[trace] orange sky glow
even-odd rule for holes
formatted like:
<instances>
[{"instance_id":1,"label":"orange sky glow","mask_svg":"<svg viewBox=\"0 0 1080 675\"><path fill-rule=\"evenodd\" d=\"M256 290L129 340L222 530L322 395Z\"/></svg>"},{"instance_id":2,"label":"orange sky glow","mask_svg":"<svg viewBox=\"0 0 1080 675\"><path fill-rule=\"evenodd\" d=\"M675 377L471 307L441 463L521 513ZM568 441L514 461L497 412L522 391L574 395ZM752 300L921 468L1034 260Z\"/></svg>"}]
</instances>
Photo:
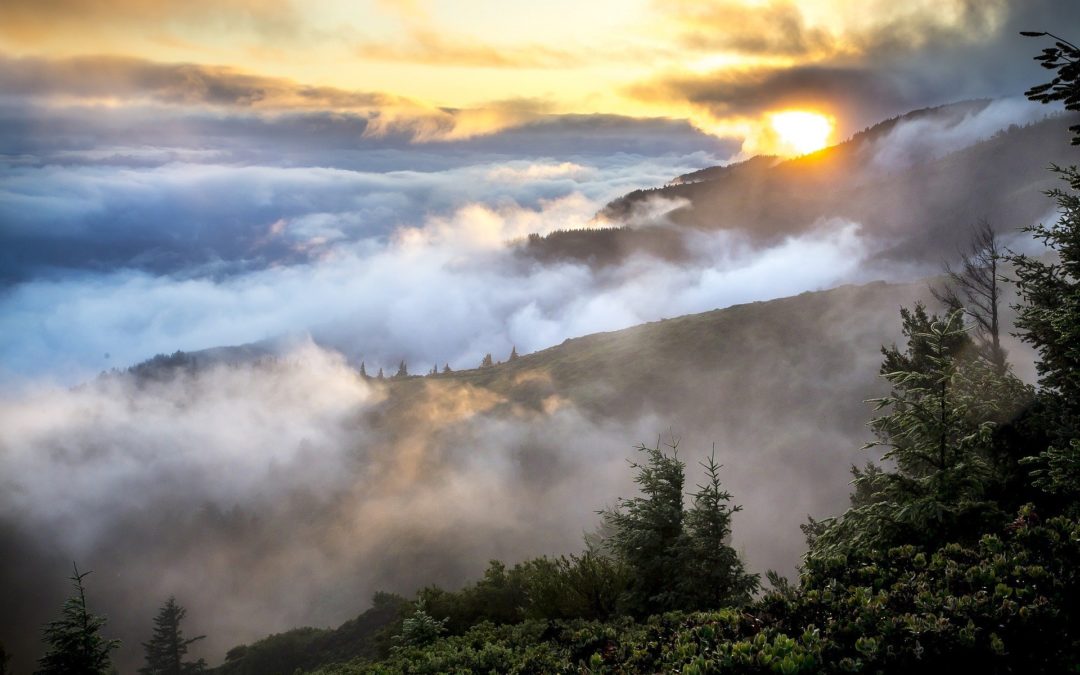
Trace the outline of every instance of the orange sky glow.
<instances>
[{"instance_id":1,"label":"orange sky glow","mask_svg":"<svg viewBox=\"0 0 1080 675\"><path fill-rule=\"evenodd\" d=\"M50 102L63 105L72 96L113 104L142 100L142 81L131 64L199 66L183 72L257 84L259 95L243 100L244 105L270 110L309 109L377 111L379 120L368 132L407 122L417 128L417 141L433 141L471 137L523 124L544 115L605 113L641 117L685 118L707 133L743 140L745 152L797 154L849 132L843 102L795 90L783 100L714 101L742 81L765 81L793 68L855 66L877 49L917 49L924 36L955 33L956 41L977 41L999 29L1005 0L987 0L975 11L966 0L799 0L693 0L593 2L554 0L543 3L510 3L493 0L267 0L190 0L182 4L148 0L60 0L43 4L34 0L8 0L0 5L0 55L65 65L76 59L93 80L107 80L98 92L54 96ZM823 138L819 124L814 143L777 130L775 116L786 111L812 112L829 127ZM186 90L168 104L204 104ZM980 22L972 28L971 12L978 11Z\"/></svg>"}]
</instances>

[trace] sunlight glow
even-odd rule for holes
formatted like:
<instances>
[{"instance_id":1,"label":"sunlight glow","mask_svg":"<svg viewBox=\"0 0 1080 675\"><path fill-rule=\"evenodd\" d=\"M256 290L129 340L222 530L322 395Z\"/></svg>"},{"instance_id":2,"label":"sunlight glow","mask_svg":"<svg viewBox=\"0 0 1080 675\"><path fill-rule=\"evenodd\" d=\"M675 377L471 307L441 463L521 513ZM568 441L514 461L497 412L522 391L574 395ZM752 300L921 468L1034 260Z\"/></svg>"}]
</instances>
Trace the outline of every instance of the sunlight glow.
<instances>
[{"instance_id":1,"label":"sunlight glow","mask_svg":"<svg viewBox=\"0 0 1080 675\"><path fill-rule=\"evenodd\" d=\"M833 129L834 123L832 119L824 115L812 112L802 111L784 111L770 115L770 124L787 154L808 154L824 148L828 145Z\"/></svg>"}]
</instances>

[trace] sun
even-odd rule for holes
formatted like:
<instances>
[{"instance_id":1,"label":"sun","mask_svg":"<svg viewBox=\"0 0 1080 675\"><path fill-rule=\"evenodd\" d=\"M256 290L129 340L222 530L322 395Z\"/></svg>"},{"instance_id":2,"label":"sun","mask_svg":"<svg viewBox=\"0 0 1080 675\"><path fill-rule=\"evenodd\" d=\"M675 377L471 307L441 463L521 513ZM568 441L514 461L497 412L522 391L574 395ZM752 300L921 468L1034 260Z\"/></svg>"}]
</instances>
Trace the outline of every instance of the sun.
<instances>
[{"instance_id":1,"label":"sun","mask_svg":"<svg viewBox=\"0 0 1080 675\"><path fill-rule=\"evenodd\" d=\"M834 126L832 119L824 115L812 112L791 110L770 114L769 119L772 130L776 133L782 150L787 154L808 154L824 148L828 145Z\"/></svg>"}]
</instances>

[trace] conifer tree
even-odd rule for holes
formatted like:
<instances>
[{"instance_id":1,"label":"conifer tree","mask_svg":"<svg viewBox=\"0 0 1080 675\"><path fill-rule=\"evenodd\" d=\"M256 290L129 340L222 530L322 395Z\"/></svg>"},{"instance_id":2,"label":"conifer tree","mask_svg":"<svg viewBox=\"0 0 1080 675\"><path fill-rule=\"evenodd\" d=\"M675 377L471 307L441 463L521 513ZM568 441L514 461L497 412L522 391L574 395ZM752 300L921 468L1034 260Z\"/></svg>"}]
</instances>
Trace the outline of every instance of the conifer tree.
<instances>
[{"instance_id":1,"label":"conifer tree","mask_svg":"<svg viewBox=\"0 0 1080 675\"><path fill-rule=\"evenodd\" d=\"M402 360L399 365L395 378L403 378L408 377L408 373L407 366L405 360Z\"/></svg>"},{"instance_id":2,"label":"conifer tree","mask_svg":"<svg viewBox=\"0 0 1080 675\"><path fill-rule=\"evenodd\" d=\"M444 363L444 366L442 372L445 374L453 372L448 364L448 363Z\"/></svg>"},{"instance_id":3,"label":"conifer tree","mask_svg":"<svg viewBox=\"0 0 1080 675\"><path fill-rule=\"evenodd\" d=\"M611 532L607 544L626 565L631 578L625 602L625 609L631 614L643 616L681 608L684 601L681 577L687 544L683 529L683 510L684 463L677 458L678 441L674 440L667 446L671 451L670 455L661 449L659 441L654 449L642 444L636 449L646 457L642 463L631 461L631 467L637 472L634 480L643 496L619 499L616 509L601 512L605 523Z\"/></svg>"},{"instance_id":4,"label":"conifer tree","mask_svg":"<svg viewBox=\"0 0 1080 675\"><path fill-rule=\"evenodd\" d=\"M1050 193L1056 200L1062 215L1051 225L1040 224L1026 229L1038 240L1057 253L1059 259L1051 263L1025 255L1012 255L1017 288L1024 303L1017 307L1016 326L1022 339L1033 346L1039 354L1037 370L1041 387L1040 400L1045 407L1052 444L1038 457L1031 460L1038 485L1052 493L1080 496L1080 171L1075 167L1054 169L1068 183L1068 189L1054 189Z\"/></svg>"},{"instance_id":5,"label":"conifer tree","mask_svg":"<svg viewBox=\"0 0 1080 675\"><path fill-rule=\"evenodd\" d=\"M368 375L366 371L366 367L365 362L362 361L359 369L359 373L362 378L367 379Z\"/></svg>"},{"instance_id":6,"label":"conifer tree","mask_svg":"<svg viewBox=\"0 0 1080 675\"><path fill-rule=\"evenodd\" d=\"M380 367L376 377L377 377L378 380L384 380L385 378L383 369Z\"/></svg>"},{"instance_id":7,"label":"conifer tree","mask_svg":"<svg viewBox=\"0 0 1080 675\"><path fill-rule=\"evenodd\" d=\"M489 353L484 356L480 365L481 369L482 368L492 367L494 365L492 355Z\"/></svg>"},{"instance_id":8,"label":"conifer tree","mask_svg":"<svg viewBox=\"0 0 1080 675\"><path fill-rule=\"evenodd\" d=\"M417 602L413 614L403 620L400 634L393 638L403 647L413 647L429 645L439 638L446 630L447 618L436 619L428 613L425 602L422 598Z\"/></svg>"},{"instance_id":9,"label":"conifer tree","mask_svg":"<svg viewBox=\"0 0 1080 675\"><path fill-rule=\"evenodd\" d=\"M1050 37L1055 41L1054 46L1043 49L1041 55L1033 58L1045 69L1056 71L1055 77L1049 82L1032 87L1024 93L1030 100L1044 103L1063 102L1065 109L1075 111L1080 110L1080 47L1051 33L1024 31L1020 34L1030 37ZM1074 134L1072 145L1080 145L1080 123L1069 128Z\"/></svg>"},{"instance_id":10,"label":"conifer tree","mask_svg":"<svg viewBox=\"0 0 1080 675\"><path fill-rule=\"evenodd\" d=\"M750 601L759 584L759 575L746 572L744 564L730 543L732 514L742 510L740 505L729 505L732 494L723 488L719 476L720 465L716 461L714 452L700 464L706 471L706 480L693 495L693 504L686 514L684 527L687 538L687 568L682 579L686 585L685 593L691 600L691 608L704 610L745 604Z\"/></svg>"},{"instance_id":11,"label":"conifer tree","mask_svg":"<svg viewBox=\"0 0 1080 675\"><path fill-rule=\"evenodd\" d=\"M110 653L119 647L119 641L104 638L99 634L106 622L104 618L89 613L86 601L83 580L90 572L81 573L73 564L73 574L70 578L75 592L64 604L60 618L46 624L43 631L43 638L47 648L45 655L40 658L37 675L104 675L112 671Z\"/></svg>"},{"instance_id":12,"label":"conifer tree","mask_svg":"<svg viewBox=\"0 0 1080 675\"><path fill-rule=\"evenodd\" d=\"M1036 349L1040 357L1036 365L1040 383L1039 402L1043 409L1043 425L1050 438L1049 447L1028 460L1037 485L1050 493L1073 498L1080 496L1080 170L1075 166L1063 168L1054 165L1053 169L1068 187L1053 189L1047 194L1057 202L1060 213L1058 220L1050 225L1040 224L1024 229L1057 254L1057 261L1047 262L1021 254L1008 257L1014 266L1015 282L1023 304L1017 306L1016 326L1022 339ZM1029 37L1051 37L1056 42L1035 59L1045 68L1056 72L1050 82L1033 87L1026 92L1028 98L1042 103L1063 102L1067 110L1080 111L1080 47L1053 34L1042 32L1025 32ZM1073 144L1080 145L1080 124L1069 128L1074 132Z\"/></svg>"},{"instance_id":13,"label":"conifer tree","mask_svg":"<svg viewBox=\"0 0 1080 675\"><path fill-rule=\"evenodd\" d=\"M907 347L883 349L882 377L893 387L889 395L872 401L878 414L869 424L879 439L866 446L886 448L882 456L890 465L888 471L871 465L865 470L853 469L855 490L851 508L839 518L813 523L803 528L811 544L810 557L850 553L856 550L880 550L901 542L930 544L982 530L987 520L1003 516L998 505L986 494L1000 479L991 456L991 436L999 421L1013 415L1030 397L1030 389L1009 373L1003 374L974 351L965 331L960 310L941 317L930 315L918 304L914 311L902 310Z\"/></svg>"},{"instance_id":14,"label":"conifer tree","mask_svg":"<svg viewBox=\"0 0 1080 675\"><path fill-rule=\"evenodd\" d=\"M192 662L184 661L190 644L206 637L201 635L187 640L183 636L180 625L186 614L186 610L177 604L174 597L170 596L154 619L154 630L150 641L144 643L146 665L138 670L139 675L186 675L205 672L206 665L203 659Z\"/></svg>"},{"instance_id":15,"label":"conifer tree","mask_svg":"<svg viewBox=\"0 0 1080 675\"><path fill-rule=\"evenodd\" d=\"M511 362L518 360L519 356L516 350L516 345L512 347L512 350L507 360Z\"/></svg>"}]
</instances>

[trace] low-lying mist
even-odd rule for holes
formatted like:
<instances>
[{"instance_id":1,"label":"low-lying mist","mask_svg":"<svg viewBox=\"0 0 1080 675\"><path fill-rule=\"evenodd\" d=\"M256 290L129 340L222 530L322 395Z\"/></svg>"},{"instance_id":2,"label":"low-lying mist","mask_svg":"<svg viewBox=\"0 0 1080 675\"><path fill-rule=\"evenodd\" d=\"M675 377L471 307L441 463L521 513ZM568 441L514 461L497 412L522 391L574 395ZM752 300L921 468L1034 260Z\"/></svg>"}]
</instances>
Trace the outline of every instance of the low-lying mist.
<instances>
[{"instance_id":1,"label":"low-lying mist","mask_svg":"<svg viewBox=\"0 0 1080 675\"><path fill-rule=\"evenodd\" d=\"M66 592L64 576L72 561L95 572L90 581L92 604L110 617L109 633L125 638L124 662L131 664L157 605L173 593L189 608L192 629L209 635L202 649L215 661L236 643L299 625L333 625L364 609L375 589L410 593L426 583L456 584L478 573L490 557L515 558L577 550L584 531L596 525L595 511L630 488L625 463L632 439L652 436L662 423L647 418L634 425L590 421L555 395L534 410L507 406L500 394L462 384L432 381L402 410L376 416L386 390L360 378L340 356L309 344L280 358L238 367L222 366L159 381L107 376L73 389L44 389L0 405L1 526L5 532L0 580L6 595L2 634L18 638L9 648L32 649L38 626L53 615Z\"/></svg>"},{"instance_id":2,"label":"low-lying mist","mask_svg":"<svg viewBox=\"0 0 1080 675\"><path fill-rule=\"evenodd\" d=\"M335 625L363 611L377 589L410 594L425 584L456 586L479 575L490 558L509 560L577 551L603 508L635 490L627 463L636 444L675 434L694 484L699 460L715 445L725 484L745 508L734 520L734 543L754 571L792 572L804 547L798 524L845 507L849 465L865 461L867 398L880 393L878 346L899 339L898 307L927 296L925 285L873 285L806 294L850 282L914 279L937 270L925 260L883 263L876 254L894 244L846 217L815 218L793 235L761 241L738 231L687 230L680 235L690 254L678 263L640 251L608 266L563 260L540 262L507 242L565 228L610 225L593 217L631 182L692 169L702 158L619 158L604 164L561 158L476 165L441 173L374 177L344 170L207 167L167 162L151 171L76 167L56 172L100 208L101 246L131 239L133 221L163 213L205 188L209 206L190 205L191 242L199 242L199 215L236 223L236 250L187 265L162 250L167 222L131 264L95 267L96 259L13 283L0 293L0 584L5 596L0 636L25 670L39 654L39 626L59 610L72 560L95 573L88 580L92 608L110 617L106 634L123 638L120 667L133 669L157 606L172 593L188 610L188 633L208 635L197 647L213 664L232 646L300 625ZM274 345L268 358L147 376L96 373L163 353L260 342ZM384 382L361 378L357 367L392 374L403 359L414 374L448 363L455 371L475 368L486 353L504 361L514 346L524 356L511 364L444 376ZM1000 106L972 122L978 129L935 129L942 145L966 143L1010 111ZM666 214L681 202L648 203L649 227L672 228ZM926 148L912 147L879 156L901 166ZM1010 343L1021 375L1030 375L1030 359ZM898 128L890 143L923 138ZM450 195L461 180L470 181L463 197ZM72 221L81 238L93 227Z\"/></svg>"},{"instance_id":3,"label":"low-lying mist","mask_svg":"<svg viewBox=\"0 0 1080 675\"><path fill-rule=\"evenodd\" d=\"M410 594L428 583L454 587L479 575L491 557L509 561L581 550L583 534L599 525L597 511L634 492L628 460L636 443L679 436L691 486L699 476L696 463L715 446L726 484L746 510L735 518L734 543L755 572L774 567L790 575L804 546L798 528L808 514L827 515L845 507L849 465L868 459L858 448L867 440L865 399L880 392L877 346L898 338L897 306L925 296L925 287L872 284L722 310L584 338L491 368L407 380L366 380L339 354L308 342L261 361L127 375L106 375L74 388L43 386L0 401L0 529L3 533L0 578L9 598L0 633L24 666L37 656L37 628L55 613L67 591L65 577L73 560L90 570L90 600L109 620L109 633L125 639L119 662L134 668L156 606L172 593L189 609L189 630L209 636L198 649L214 663L232 646L300 625L334 626L364 610L376 589Z\"/></svg>"}]
</instances>

